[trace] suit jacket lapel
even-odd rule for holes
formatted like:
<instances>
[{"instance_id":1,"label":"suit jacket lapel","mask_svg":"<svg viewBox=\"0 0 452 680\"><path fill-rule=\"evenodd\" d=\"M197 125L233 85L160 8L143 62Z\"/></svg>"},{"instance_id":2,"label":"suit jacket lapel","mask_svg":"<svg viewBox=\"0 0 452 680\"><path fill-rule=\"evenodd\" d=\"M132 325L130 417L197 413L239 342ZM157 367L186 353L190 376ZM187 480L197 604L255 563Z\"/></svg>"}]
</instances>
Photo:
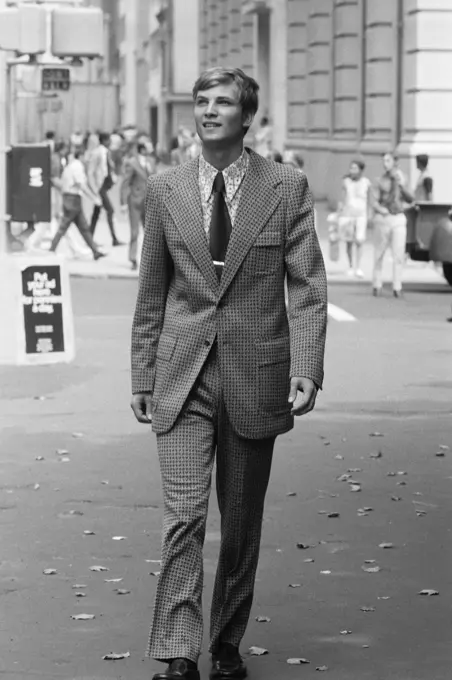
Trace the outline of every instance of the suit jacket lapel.
<instances>
[{"instance_id":1,"label":"suit jacket lapel","mask_svg":"<svg viewBox=\"0 0 452 680\"><path fill-rule=\"evenodd\" d=\"M244 181L236 218L232 231L226 255L224 269L222 274L219 293L221 297L233 279L253 243L272 215L281 200L281 195L276 188L280 181L271 170L271 166L256 153L250 151L250 162Z\"/></svg>"},{"instance_id":2,"label":"suit jacket lapel","mask_svg":"<svg viewBox=\"0 0 452 680\"><path fill-rule=\"evenodd\" d=\"M166 199L166 204L174 222L186 244L189 251L206 279L214 290L218 290L219 284L210 252L204 228L201 200L198 179L198 160L196 159L181 167L181 171L173 180L170 185L171 189Z\"/></svg>"}]
</instances>

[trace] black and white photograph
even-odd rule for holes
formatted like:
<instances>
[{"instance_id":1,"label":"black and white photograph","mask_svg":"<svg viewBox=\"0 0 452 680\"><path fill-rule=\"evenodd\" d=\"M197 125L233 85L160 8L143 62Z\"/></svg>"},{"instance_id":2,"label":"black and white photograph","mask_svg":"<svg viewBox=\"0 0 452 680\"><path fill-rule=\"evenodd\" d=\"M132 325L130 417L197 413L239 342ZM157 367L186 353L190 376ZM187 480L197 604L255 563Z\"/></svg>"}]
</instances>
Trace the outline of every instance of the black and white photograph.
<instances>
[{"instance_id":1,"label":"black and white photograph","mask_svg":"<svg viewBox=\"0 0 452 680\"><path fill-rule=\"evenodd\" d=\"M452 78L452 0L0 0L0 680L309 680L321 674L332 680L450 680L452 664Z\"/></svg>"}]
</instances>

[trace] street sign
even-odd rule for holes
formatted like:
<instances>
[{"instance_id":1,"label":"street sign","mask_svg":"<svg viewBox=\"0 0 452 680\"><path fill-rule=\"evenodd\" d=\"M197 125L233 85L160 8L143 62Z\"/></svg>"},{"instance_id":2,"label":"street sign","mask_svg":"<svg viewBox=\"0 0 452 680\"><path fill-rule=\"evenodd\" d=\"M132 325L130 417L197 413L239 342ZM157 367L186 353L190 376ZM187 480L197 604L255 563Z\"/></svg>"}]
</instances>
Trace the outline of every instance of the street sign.
<instances>
[{"instance_id":1,"label":"street sign","mask_svg":"<svg viewBox=\"0 0 452 680\"><path fill-rule=\"evenodd\" d=\"M28 266L22 270L22 299L24 318L25 340L25 354L36 354L43 353L64 352L63 305L60 269L58 265L41 265Z\"/></svg>"},{"instance_id":2,"label":"street sign","mask_svg":"<svg viewBox=\"0 0 452 680\"><path fill-rule=\"evenodd\" d=\"M63 91L68 91L70 88L70 68L58 67L46 67L42 69L41 76L41 88L42 92Z\"/></svg>"}]
</instances>

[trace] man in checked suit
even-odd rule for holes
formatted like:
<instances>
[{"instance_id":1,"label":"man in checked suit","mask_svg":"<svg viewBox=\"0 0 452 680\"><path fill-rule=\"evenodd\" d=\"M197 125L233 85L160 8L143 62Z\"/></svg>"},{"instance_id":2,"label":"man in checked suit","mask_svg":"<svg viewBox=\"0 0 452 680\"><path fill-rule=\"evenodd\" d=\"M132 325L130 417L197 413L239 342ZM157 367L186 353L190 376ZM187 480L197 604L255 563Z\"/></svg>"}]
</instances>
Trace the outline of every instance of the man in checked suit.
<instances>
[{"instance_id":1,"label":"man in checked suit","mask_svg":"<svg viewBox=\"0 0 452 680\"><path fill-rule=\"evenodd\" d=\"M250 615L259 551L264 503L276 436L292 429L294 417L312 411L323 377L323 362L327 315L327 297L324 265L314 227L313 202L304 173L266 159L243 147L244 137L258 108L258 84L239 69L213 68L200 75L193 89L195 123L202 145L202 156L149 179L146 201L146 220L138 296L132 330L132 407L138 422L151 423L155 433L163 486L164 509L162 560L147 654L169 665L166 670L153 676L155 680L200 680L197 663L201 650L203 627L201 601L203 582L203 547L212 468L216 454L216 489L221 518L221 543L211 610L210 627L211 679L244 678L247 672L238 650ZM288 308L285 303L285 279L288 292Z\"/></svg>"}]
</instances>

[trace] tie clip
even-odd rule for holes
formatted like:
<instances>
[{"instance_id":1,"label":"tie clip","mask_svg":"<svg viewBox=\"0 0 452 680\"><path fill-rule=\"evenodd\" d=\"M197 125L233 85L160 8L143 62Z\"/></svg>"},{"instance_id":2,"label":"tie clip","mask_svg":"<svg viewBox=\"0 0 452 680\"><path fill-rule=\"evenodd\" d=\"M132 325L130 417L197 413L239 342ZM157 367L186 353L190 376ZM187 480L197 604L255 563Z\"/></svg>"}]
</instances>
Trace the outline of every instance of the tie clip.
<instances>
[{"instance_id":1,"label":"tie clip","mask_svg":"<svg viewBox=\"0 0 452 680\"><path fill-rule=\"evenodd\" d=\"M224 266L224 262L217 261L213 260L214 265Z\"/></svg>"}]
</instances>

